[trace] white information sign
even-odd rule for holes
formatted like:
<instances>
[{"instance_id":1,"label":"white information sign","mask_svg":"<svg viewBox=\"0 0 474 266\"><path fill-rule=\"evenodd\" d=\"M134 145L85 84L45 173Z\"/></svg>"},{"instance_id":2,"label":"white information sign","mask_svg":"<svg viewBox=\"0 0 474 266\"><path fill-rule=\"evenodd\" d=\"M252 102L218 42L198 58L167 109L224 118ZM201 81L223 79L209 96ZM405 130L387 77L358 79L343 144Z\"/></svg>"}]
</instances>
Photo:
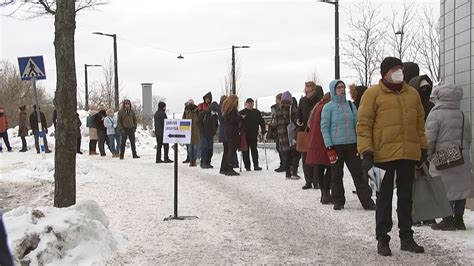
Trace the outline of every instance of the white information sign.
<instances>
[{"instance_id":1,"label":"white information sign","mask_svg":"<svg viewBox=\"0 0 474 266\"><path fill-rule=\"evenodd\" d=\"M165 119L164 122L163 143L174 143L191 144L191 136L192 120L188 119Z\"/></svg>"}]
</instances>

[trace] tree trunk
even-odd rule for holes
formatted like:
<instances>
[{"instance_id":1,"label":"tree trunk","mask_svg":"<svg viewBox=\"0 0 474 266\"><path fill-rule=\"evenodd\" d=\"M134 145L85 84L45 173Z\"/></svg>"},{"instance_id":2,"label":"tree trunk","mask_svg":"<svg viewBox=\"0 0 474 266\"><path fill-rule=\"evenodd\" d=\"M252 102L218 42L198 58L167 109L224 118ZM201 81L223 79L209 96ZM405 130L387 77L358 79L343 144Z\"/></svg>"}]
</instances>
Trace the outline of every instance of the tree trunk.
<instances>
[{"instance_id":1,"label":"tree trunk","mask_svg":"<svg viewBox=\"0 0 474 266\"><path fill-rule=\"evenodd\" d=\"M65 0L58 0L55 18L55 38L54 42L56 63L57 81L54 103L57 111L57 123L55 149L55 172L54 176L55 180L54 207L68 207L76 203L76 123L77 101L76 94L77 90L75 60L74 38L75 32L75 1Z\"/></svg>"}]
</instances>

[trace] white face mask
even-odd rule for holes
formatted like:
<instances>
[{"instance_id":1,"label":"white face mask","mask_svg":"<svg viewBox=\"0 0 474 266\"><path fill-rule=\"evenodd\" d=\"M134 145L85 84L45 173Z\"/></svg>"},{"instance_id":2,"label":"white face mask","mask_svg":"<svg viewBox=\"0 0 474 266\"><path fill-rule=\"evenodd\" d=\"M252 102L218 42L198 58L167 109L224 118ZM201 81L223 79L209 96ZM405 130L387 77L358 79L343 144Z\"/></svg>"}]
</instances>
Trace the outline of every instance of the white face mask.
<instances>
[{"instance_id":1,"label":"white face mask","mask_svg":"<svg viewBox=\"0 0 474 266\"><path fill-rule=\"evenodd\" d=\"M404 77L402 69L400 69L392 73L391 78L393 83L402 83L404 79Z\"/></svg>"}]
</instances>

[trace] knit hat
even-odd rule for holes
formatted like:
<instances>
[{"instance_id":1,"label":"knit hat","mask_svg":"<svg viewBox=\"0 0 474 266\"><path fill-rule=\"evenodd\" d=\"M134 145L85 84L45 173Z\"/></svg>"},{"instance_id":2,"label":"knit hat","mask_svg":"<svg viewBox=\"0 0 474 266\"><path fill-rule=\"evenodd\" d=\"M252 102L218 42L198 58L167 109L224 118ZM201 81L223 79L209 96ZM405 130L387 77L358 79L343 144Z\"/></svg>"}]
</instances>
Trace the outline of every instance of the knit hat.
<instances>
[{"instance_id":1,"label":"knit hat","mask_svg":"<svg viewBox=\"0 0 474 266\"><path fill-rule=\"evenodd\" d=\"M286 101L291 102L292 98L292 96L290 92L288 91L284 91L286 92L283 92L281 97L281 101Z\"/></svg>"},{"instance_id":2,"label":"knit hat","mask_svg":"<svg viewBox=\"0 0 474 266\"><path fill-rule=\"evenodd\" d=\"M390 70L390 69L396 66L403 66L403 64L401 60L397 58L393 57L386 57L382 62L380 67L382 79Z\"/></svg>"}]
</instances>

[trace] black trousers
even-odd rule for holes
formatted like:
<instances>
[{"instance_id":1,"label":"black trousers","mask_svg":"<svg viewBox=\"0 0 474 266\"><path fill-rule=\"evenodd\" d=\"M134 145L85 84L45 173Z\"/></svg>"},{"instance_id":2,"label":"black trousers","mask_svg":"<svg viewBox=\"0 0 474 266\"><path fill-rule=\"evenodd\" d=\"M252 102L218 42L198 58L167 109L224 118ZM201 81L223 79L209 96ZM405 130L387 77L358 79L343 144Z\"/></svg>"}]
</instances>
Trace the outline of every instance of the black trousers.
<instances>
[{"instance_id":1,"label":"black trousers","mask_svg":"<svg viewBox=\"0 0 474 266\"><path fill-rule=\"evenodd\" d=\"M295 148L291 148L289 149L291 150L283 152L285 153L284 158L285 156L285 170L288 171L292 170L292 173L296 174L298 169L300 157L300 153L295 150Z\"/></svg>"},{"instance_id":2,"label":"black trousers","mask_svg":"<svg viewBox=\"0 0 474 266\"><path fill-rule=\"evenodd\" d=\"M237 143L233 141L225 141L227 142L223 142L224 150L224 151L221 163L221 171L229 171L233 170L234 161L234 157L236 153L237 149Z\"/></svg>"},{"instance_id":3,"label":"black trousers","mask_svg":"<svg viewBox=\"0 0 474 266\"><path fill-rule=\"evenodd\" d=\"M80 152L81 148L81 138L77 138L76 145L76 152Z\"/></svg>"},{"instance_id":4,"label":"black trousers","mask_svg":"<svg viewBox=\"0 0 474 266\"><path fill-rule=\"evenodd\" d=\"M364 208L369 207L373 201L371 200L372 190L368 184L367 177L363 173L361 166L361 159L357 155L356 144L347 144L345 145L335 145L334 147L337 153L338 159L336 163L331 165L331 195L334 203L345 204L345 192L343 184L344 164L345 163L351 174L357 193L359 200Z\"/></svg>"},{"instance_id":5,"label":"black trousers","mask_svg":"<svg viewBox=\"0 0 474 266\"><path fill-rule=\"evenodd\" d=\"M95 140L90 140L89 143L89 152L96 152L97 142L99 141Z\"/></svg>"},{"instance_id":6,"label":"black trousers","mask_svg":"<svg viewBox=\"0 0 474 266\"><path fill-rule=\"evenodd\" d=\"M26 137L24 136L19 137L21 138L22 146L22 150L27 150L27 146Z\"/></svg>"},{"instance_id":7,"label":"black trousers","mask_svg":"<svg viewBox=\"0 0 474 266\"><path fill-rule=\"evenodd\" d=\"M250 137L247 136L246 139L248 146L248 147L247 151L242 151L242 153L244 165L246 169L250 169L250 157L249 150L250 150L252 157L253 166L258 168L259 164L258 157L257 142L257 138L252 136Z\"/></svg>"},{"instance_id":8,"label":"black trousers","mask_svg":"<svg viewBox=\"0 0 474 266\"><path fill-rule=\"evenodd\" d=\"M12 149L9 142L7 131L3 132L0 132L0 137L2 137L6 147L9 152Z\"/></svg>"},{"instance_id":9,"label":"black trousers","mask_svg":"<svg viewBox=\"0 0 474 266\"><path fill-rule=\"evenodd\" d=\"M319 185L319 179L322 178L319 172L320 171L318 167L316 166L307 165L305 162L306 161L307 153L301 153L302 157L303 170L306 183L306 185L310 186L312 185L314 186ZM323 174L324 176L324 171Z\"/></svg>"},{"instance_id":10,"label":"black trousers","mask_svg":"<svg viewBox=\"0 0 474 266\"><path fill-rule=\"evenodd\" d=\"M329 191L330 190L331 180L331 166L327 165L317 165L313 167L316 168L317 177L319 184L320 189L323 190Z\"/></svg>"},{"instance_id":11,"label":"black trousers","mask_svg":"<svg viewBox=\"0 0 474 266\"><path fill-rule=\"evenodd\" d=\"M132 156L137 156L135 142L135 137L134 130L131 128L123 128L123 131L121 137L121 155L123 155L125 151L126 144L127 138L129 138L132 151Z\"/></svg>"},{"instance_id":12,"label":"black trousers","mask_svg":"<svg viewBox=\"0 0 474 266\"><path fill-rule=\"evenodd\" d=\"M416 162L409 160L398 160L384 163L377 163L376 166L385 170L386 172L379 192L377 192L376 209L376 240L389 241L390 237L387 233L391 231L393 225L392 218L392 202L394 187L394 175L397 175L396 181L397 189L397 211L399 232L399 236L401 240L413 238L412 221L412 191Z\"/></svg>"},{"instance_id":13,"label":"black trousers","mask_svg":"<svg viewBox=\"0 0 474 266\"><path fill-rule=\"evenodd\" d=\"M157 135L156 138L157 145L156 156L156 162L162 161L161 160L161 149L163 146L164 150L164 160L169 160L169 144L167 143L163 143L163 136L161 136Z\"/></svg>"},{"instance_id":14,"label":"black trousers","mask_svg":"<svg viewBox=\"0 0 474 266\"><path fill-rule=\"evenodd\" d=\"M105 145L107 141L107 134L106 136L105 132L101 133L98 132L98 143L99 151L101 156L105 156L106 155L105 150Z\"/></svg>"},{"instance_id":15,"label":"black trousers","mask_svg":"<svg viewBox=\"0 0 474 266\"><path fill-rule=\"evenodd\" d=\"M3 222L1 215L0 217L0 265L5 266L13 266L14 264L13 265L12 255L10 254L9 247L7 240L7 236L5 228Z\"/></svg>"}]
</instances>

